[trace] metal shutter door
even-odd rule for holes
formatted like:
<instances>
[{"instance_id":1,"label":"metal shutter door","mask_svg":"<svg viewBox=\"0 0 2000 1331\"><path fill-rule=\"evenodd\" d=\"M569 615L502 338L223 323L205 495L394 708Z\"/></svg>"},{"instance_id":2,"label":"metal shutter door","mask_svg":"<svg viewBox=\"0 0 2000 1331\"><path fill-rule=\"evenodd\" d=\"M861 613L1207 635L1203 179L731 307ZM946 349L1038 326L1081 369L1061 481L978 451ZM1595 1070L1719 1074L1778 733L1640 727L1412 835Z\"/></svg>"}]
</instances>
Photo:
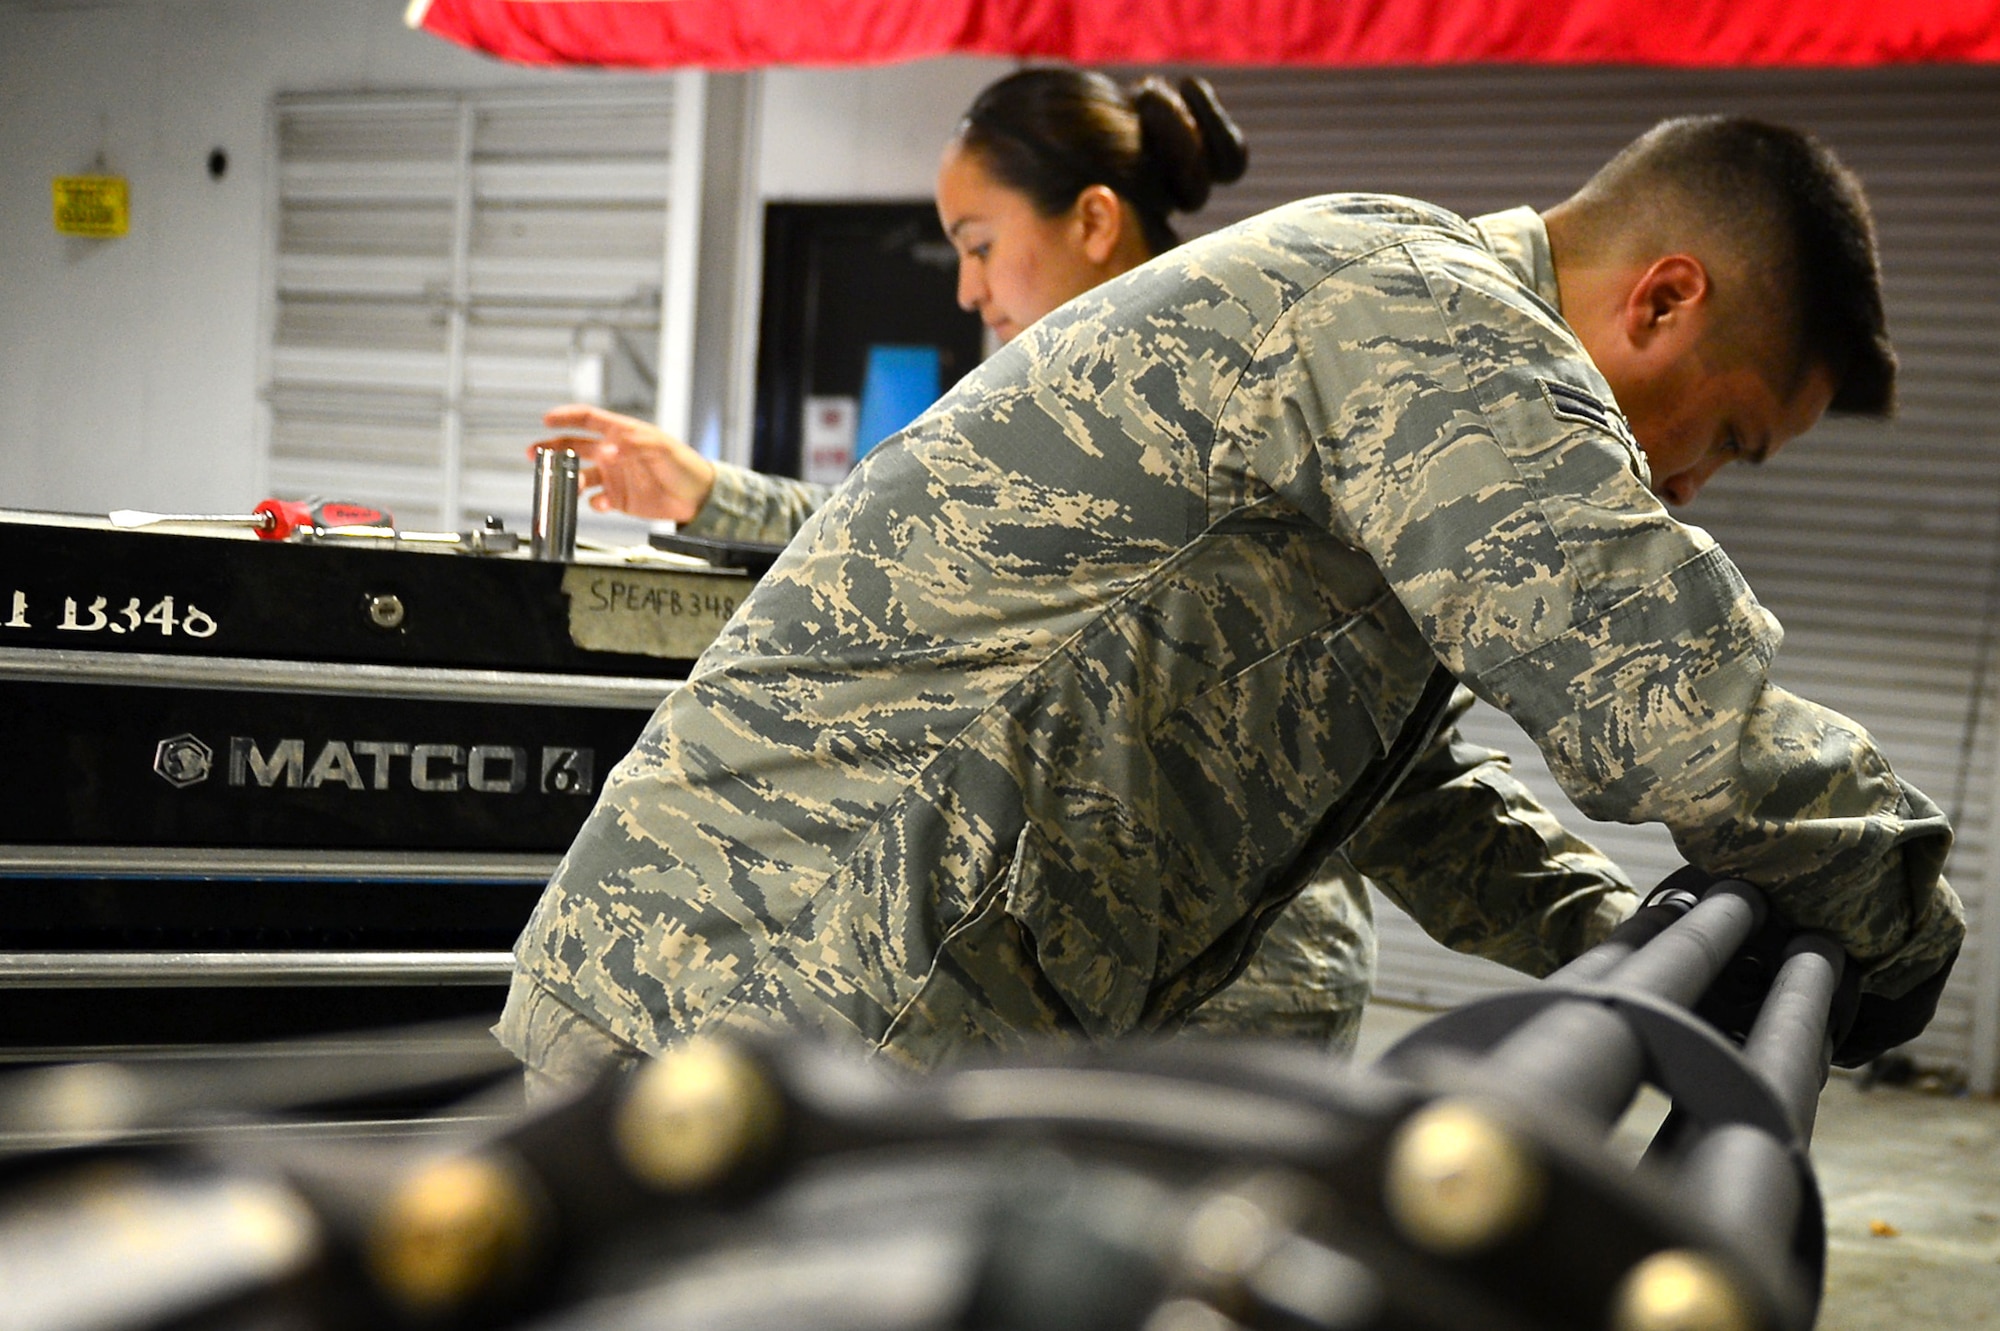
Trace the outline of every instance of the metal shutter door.
<instances>
[{"instance_id":1,"label":"metal shutter door","mask_svg":"<svg viewBox=\"0 0 2000 1331\"><path fill-rule=\"evenodd\" d=\"M449 95L280 97L274 108L277 174L274 308L267 377L270 491L341 496L387 504L406 527L461 526L467 514L525 515L531 490L523 450L548 407L572 397L572 364L586 356L610 367L608 406L653 416L660 363L676 84L662 81L637 89Z\"/></svg>"},{"instance_id":2,"label":"metal shutter door","mask_svg":"<svg viewBox=\"0 0 2000 1331\"><path fill-rule=\"evenodd\" d=\"M1775 673L1781 683L1860 719L1882 742L1899 772L1960 816L1950 877L1966 900L1971 934L1936 1022L1915 1048L1920 1057L1970 1068L1976 1089L1993 1090L2000 996L1994 852L1996 708L1988 697L1969 752L1963 740L2000 549L2000 312L2000 70L1937 67L1861 71L1688 71L1476 68L1418 71L1209 71L1253 146L1250 175L1217 195L1201 226L1217 226L1295 197L1334 190L1379 190L1420 196L1470 214L1526 203L1545 208L1567 195L1618 148L1663 116L1722 110L1808 127L1830 143L1868 184L1880 228L1893 332L1903 360L1902 411L1893 427L1829 421L1768 469L1732 468L1689 514L1719 537L1789 633ZM1401 1000L1443 1005L1518 979L1494 965L1446 952L1384 903L1380 993ZM1466 728L1471 736L1515 754L1517 771L1570 822L1648 883L1679 861L1658 829L1587 824L1556 791L1537 753L1503 716L1487 711Z\"/></svg>"}]
</instances>

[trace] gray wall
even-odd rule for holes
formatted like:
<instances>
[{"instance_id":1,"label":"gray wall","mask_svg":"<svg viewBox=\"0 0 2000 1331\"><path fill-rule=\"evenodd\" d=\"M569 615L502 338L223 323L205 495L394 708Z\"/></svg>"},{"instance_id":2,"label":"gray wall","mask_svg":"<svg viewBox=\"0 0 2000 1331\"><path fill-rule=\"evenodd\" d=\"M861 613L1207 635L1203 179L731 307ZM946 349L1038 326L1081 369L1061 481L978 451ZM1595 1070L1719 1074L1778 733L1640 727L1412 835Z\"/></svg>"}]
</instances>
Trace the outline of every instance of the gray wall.
<instances>
[{"instance_id":1,"label":"gray wall","mask_svg":"<svg viewBox=\"0 0 2000 1331\"><path fill-rule=\"evenodd\" d=\"M266 243L268 107L274 92L488 85L565 78L507 68L404 29L395 0L159 0L87 7L0 6L0 178L9 182L0 210L0 505L92 511L118 506L205 509L255 501L259 470L256 405ZM101 156L104 168L131 181L133 229L123 238L99 241L59 236L51 224L50 177L89 171ZM211 181L205 161L216 146L230 156L227 175Z\"/></svg>"},{"instance_id":2,"label":"gray wall","mask_svg":"<svg viewBox=\"0 0 2000 1331\"><path fill-rule=\"evenodd\" d=\"M0 0L0 229L0 506L101 512L118 506L196 511L238 508L262 496L258 390L265 304L270 102L276 92L542 86L626 76L507 67L403 26L401 0L126 0L82 6ZM773 71L753 79L759 161L745 174L760 197L927 197L939 145L972 93L1005 64L991 61L947 61L875 71ZM103 168L131 181L132 233L112 241L63 237L52 229L49 179L92 170L101 156ZM205 160L219 146L230 156L226 177L211 181Z\"/></svg>"},{"instance_id":3,"label":"gray wall","mask_svg":"<svg viewBox=\"0 0 2000 1331\"><path fill-rule=\"evenodd\" d=\"M762 192L767 199L930 198L941 146L972 99L984 85L1013 68L1013 62L970 58L932 61L894 67L848 70L777 70L759 75L763 86L760 159Z\"/></svg>"}]
</instances>

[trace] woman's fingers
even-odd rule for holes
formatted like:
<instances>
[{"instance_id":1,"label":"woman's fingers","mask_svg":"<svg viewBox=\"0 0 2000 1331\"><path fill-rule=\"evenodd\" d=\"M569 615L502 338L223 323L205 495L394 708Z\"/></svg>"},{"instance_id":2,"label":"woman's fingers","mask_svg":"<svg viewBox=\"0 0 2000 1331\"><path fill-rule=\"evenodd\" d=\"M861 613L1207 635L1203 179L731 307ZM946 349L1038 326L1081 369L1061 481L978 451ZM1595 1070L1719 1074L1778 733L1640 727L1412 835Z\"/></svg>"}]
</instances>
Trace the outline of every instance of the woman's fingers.
<instances>
[{"instance_id":1,"label":"woman's fingers","mask_svg":"<svg viewBox=\"0 0 2000 1331\"><path fill-rule=\"evenodd\" d=\"M566 404L549 410L542 419L546 428L562 430L587 429L606 434L634 427L647 428L646 423L635 418L585 404Z\"/></svg>"}]
</instances>

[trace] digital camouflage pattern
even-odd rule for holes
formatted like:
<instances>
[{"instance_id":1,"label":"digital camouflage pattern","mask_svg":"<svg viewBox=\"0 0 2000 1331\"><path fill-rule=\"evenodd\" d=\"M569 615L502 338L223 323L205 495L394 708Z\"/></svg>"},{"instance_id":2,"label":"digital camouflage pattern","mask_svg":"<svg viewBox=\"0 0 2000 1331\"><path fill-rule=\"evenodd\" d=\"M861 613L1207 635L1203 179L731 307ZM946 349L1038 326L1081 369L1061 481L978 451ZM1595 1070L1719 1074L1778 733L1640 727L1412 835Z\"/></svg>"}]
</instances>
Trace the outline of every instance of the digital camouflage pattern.
<instances>
[{"instance_id":1,"label":"digital camouflage pattern","mask_svg":"<svg viewBox=\"0 0 2000 1331\"><path fill-rule=\"evenodd\" d=\"M1352 1052L1375 971L1375 931L1366 883L1343 857L1335 857L1273 925L1241 975L1188 1016L1187 1027L1207 1035L1249 1034L1296 1039L1343 1053ZM680 526L683 532L718 539L786 544L832 493L832 487L760 473L718 461L713 489L693 520ZM570 1042L568 1033L552 1031L533 1045Z\"/></svg>"},{"instance_id":2,"label":"digital camouflage pattern","mask_svg":"<svg viewBox=\"0 0 2000 1331\"><path fill-rule=\"evenodd\" d=\"M1191 1011L1184 1020L1183 1031L1200 1038L1246 1036L1295 1040L1341 1055L1350 1055L1356 1046L1376 967L1376 938L1372 906L1363 876L1338 854L1274 921L1239 976Z\"/></svg>"},{"instance_id":3,"label":"digital camouflage pattern","mask_svg":"<svg viewBox=\"0 0 2000 1331\"><path fill-rule=\"evenodd\" d=\"M1366 882L1343 856L1336 856L1281 914L1239 977L1189 1015L1186 1027L1205 1036L1252 1035L1294 1039L1346 1054L1354 1048L1375 972L1375 928ZM728 540L786 544L832 493L832 487L760 473L718 461L713 488L696 517L679 528L688 534ZM520 1048L574 1047L592 1038L573 1029L577 1016L537 995L537 1010L551 1015L553 1028L535 1021L536 1035L516 1040ZM1605 862L1604 871L1615 880L1617 869Z\"/></svg>"},{"instance_id":4,"label":"digital camouflage pattern","mask_svg":"<svg viewBox=\"0 0 2000 1331\"><path fill-rule=\"evenodd\" d=\"M1344 855L1334 855L1275 921L1239 976L1188 1015L1185 1028L1204 1036L1249 1035L1294 1039L1345 1054L1354 1049L1376 969L1375 925L1366 882ZM700 512L680 529L691 534L729 540L787 543L832 493L832 487L760 473L718 461L712 490ZM574 1014L543 1004L559 1025L530 1041L535 1047L576 1044L590 1037L571 1033ZM1510 792L1517 805L1540 826L1555 825L1524 787ZM1607 882L1624 885L1616 866L1601 858L1588 869ZM1465 880L1477 866L1460 865L1454 882Z\"/></svg>"},{"instance_id":5,"label":"digital camouflage pattern","mask_svg":"<svg viewBox=\"0 0 2000 1331\"><path fill-rule=\"evenodd\" d=\"M517 961L534 985L642 1051L705 1028L805 1028L856 1038L911 1066L1046 1034L1098 1039L1174 1027L1237 973L1268 924L1337 845L1452 936L1502 933L1560 955L1593 932L1616 888L1555 858L1522 863L1494 900L1454 884L1452 846L1545 844L1502 827L1494 794L1450 737L1430 743L1446 696L1431 681L1439 666L1523 724L1577 805L1596 818L1664 821L1695 865L1759 882L1792 921L1838 934L1882 994L1897 994L1941 962L1963 931L1956 900L1938 875L1950 834L1934 804L1897 781L1861 727L1768 683L1780 630L1707 535L1666 515L1603 382L1554 309L1545 237L1525 210L1473 223L1408 199L1336 195L1288 206L1182 247L1077 299L1014 340L901 435L878 447L801 532L616 770L522 937ZM1395 808L1488 808L1486 821L1433 823L1418 811L1357 833L1399 778L1440 752L1444 777L1398 789Z\"/></svg>"},{"instance_id":6,"label":"digital camouflage pattern","mask_svg":"<svg viewBox=\"0 0 2000 1331\"><path fill-rule=\"evenodd\" d=\"M678 526L683 533L717 539L782 544L789 542L812 513L831 495L831 487L759 473L723 462L717 462L713 488L693 519Z\"/></svg>"},{"instance_id":7,"label":"digital camouflage pattern","mask_svg":"<svg viewBox=\"0 0 2000 1331\"><path fill-rule=\"evenodd\" d=\"M1277 919L1239 976L1188 1015L1186 1028L1203 1036L1252 1035L1294 1039L1345 1054L1354 1048L1376 968L1375 925L1366 882L1345 856L1335 854ZM683 532L720 539L786 544L832 493L832 487L760 473L718 461L712 491L693 521L680 525ZM557 1025L529 1041L534 1047L576 1045L591 1038L570 1030L577 1018L571 1011L537 1000ZM1553 822L1523 787L1513 795L1528 814L1553 827ZM1602 879L1622 885L1621 873L1607 860L1591 866ZM1474 866L1460 866L1462 879Z\"/></svg>"},{"instance_id":8,"label":"digital camouflage pattern","mask_svg":"<svg viewBox=\"0 0 2000 1331\"><path fill-rule=\"evenodd\" d=\"M1593 847L1573 836L1512 776L1505 753L1469 744L1453 728L1474 697L1462 688L1455 695L1438 734L1390 796L1273 924L1240 976L1188 1015L1184 1029L1203 1035L1241 1034L1297 1038L1350 1054L1354 1046L1375 973L1376 945L1371 906L1357 858L1391 898L1437 940L1539 977L1601 940L1637 903L1623 872ZM1439 828L1459 828L1456 836L1437 836Z\"/></svg>"}]
</instances>

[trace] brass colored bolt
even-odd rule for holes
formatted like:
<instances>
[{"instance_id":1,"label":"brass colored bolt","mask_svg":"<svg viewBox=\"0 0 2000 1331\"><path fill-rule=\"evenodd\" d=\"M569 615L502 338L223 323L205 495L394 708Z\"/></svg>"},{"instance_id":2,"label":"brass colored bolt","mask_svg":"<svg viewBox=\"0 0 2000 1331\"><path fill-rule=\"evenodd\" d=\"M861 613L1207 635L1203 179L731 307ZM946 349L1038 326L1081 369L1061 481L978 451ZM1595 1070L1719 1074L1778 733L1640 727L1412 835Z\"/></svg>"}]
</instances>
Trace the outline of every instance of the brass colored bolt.
<instances>
[{"instance_id":1,"label":"brass colored bolt","mask_svg":"<svg viewBox=\"0 0 2000 1331\"><path fill-rule=\"evenodd\" d=\"M1538 1215L1546 1187L1542 1168L1516 1136L1479 1110L1461 1102L1441 1101L1424 1108L1404 1123L1390 1147L1385 1179L1385 1198L1391 1217L1408 1240L1441 1256L1468 1256L1484 1250L1525 1228Z\"/></svg>"},{"instance_id":2,"label":"brass colored bolt","mask_svg":"<svg viewBox=\"0 0 2000 1331\"><path fill-rule=\"evenodd\" d=\"M1624 1278L1615 1297L1612 1324L1614 1331L1753 1331L1760 1321L1737 1284L1711 1260L1683 1249L1658 1252L1638 1264Z\"/></svg>"},{"instance_id":3,"label":"brass colored bolt","mask_svg":"<svg viewBox=\"0 0 2000 1331\"><path fill-rule=\"evenodd\" d=\"M371 623L382 629L391 630L401 627L406 620L406 607L400 597L390 593L379 593L368 596L366 607Z\"/></svg>"},{"instance_id":4,"label":"brass colored bolt","mask_svg":"<svg viewBox=\"0 0 2000 1331\"><path fill-rule=\"evenodd\" d=\"M722 1043L696 1042L665 1051L635 1077L629 1093L617 1111L612 1129L619 1154L635 1177L651 1187L670 1192L693 1191L716 1183L774 1142L780 1109L775 1092L757 1066L744 1054Z\"/></svg>"},{"instance_id":5,"label":"brass colored bolt","mask_svg":"<svg viewBox=\"0 0 2000 1331\"><path fill-rule=\"evenodd\" d=\"M527 1184L512 1167L490 1156L452 1156L422 1164L397 1188L377 1218L369 1242L369 1263L378 1285L400 1304L419 1313L441 1313L469 1304L517 1269L535 1234L535 1214Z\"/></svg>"},{"instance_id":6,"label":"brass colored bolt","mask_svg":"<svg viewBox=\"0 0 2000 1331\"><path fill-rule=\"evenodd\" d=\"M1270 1216L1247 1198L1233 1194L1222 1194L1203 1202L1189 1219L1182 1237L1183 1258L1212 1283L1229 1283L1244 1280L1284 1234Z\"/></svg>"}]
</instances>

